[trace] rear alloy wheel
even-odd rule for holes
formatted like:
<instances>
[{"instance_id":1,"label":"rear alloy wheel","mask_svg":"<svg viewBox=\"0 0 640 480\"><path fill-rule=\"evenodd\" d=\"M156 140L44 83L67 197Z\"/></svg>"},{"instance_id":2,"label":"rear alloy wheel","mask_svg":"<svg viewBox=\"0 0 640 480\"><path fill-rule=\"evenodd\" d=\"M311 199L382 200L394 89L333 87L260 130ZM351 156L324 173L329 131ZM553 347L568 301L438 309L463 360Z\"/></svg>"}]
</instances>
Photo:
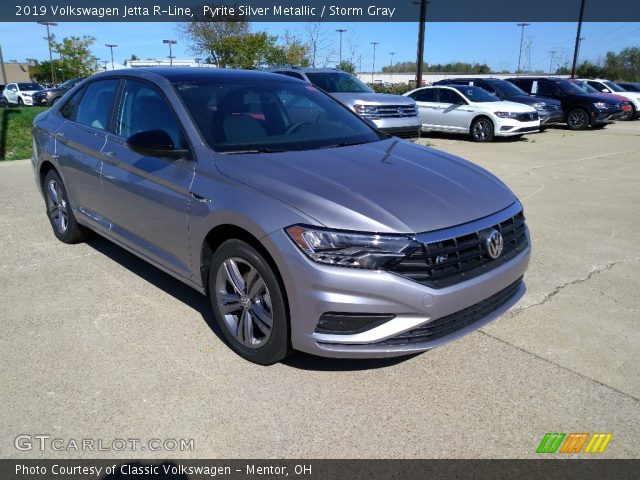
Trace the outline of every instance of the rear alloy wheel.
<instances>
[{"instance_id":1,"label":"rear alloy wheel","mask_svg":"<svg viewBox=\"0 0 640 480\"><path fill-rule=\"evenodd\" d=\"M472 123L471 130L471 134L474 141L479 142L488 142L493 140L494 134L494 130L493 123L487 118L482 117L477 119Z\"/></svg>"},{"instance_id":2,"label":"rear alloy wheel","mask_svg":"<svg viewBox=\"0 0 640 480\"><path fill-rule=\"evenodd\" d=\"M248 244L239 240L229 240L221 245L212 257L209 278L209 291L216 321L228 343L239 355L256 364L269 365L280 361L290 354L288 318L283 293L273 270L260 253Z\"/></svg>"},{"instance_id":3,"label":"rear alloy wheel","mask_svg":"<svg viewBox=\"0 0 640 480\"><path fill-rule=\"evenodd\" d=\"M589 124L589 118L588 113L584 110L580 108L575 108L570 111L567 116L567 124L571 130L583 130L588 128Z\"/></svg>"},{"instance_id":4,"label":"rear alloy wheel","mask_svg":"<svg viewBox=\"0 0 640 480\"><path fill-rule=\"evenodd\" d=\"M47 214L56 237L61 241L68 244L78 243L84 241L85 237L85 231L77 222L74 215L65 189L63 183L58 174L55 170L51 170L46 176L44 182L44 191L47 210Z\"/></svg>"}]
</instances>

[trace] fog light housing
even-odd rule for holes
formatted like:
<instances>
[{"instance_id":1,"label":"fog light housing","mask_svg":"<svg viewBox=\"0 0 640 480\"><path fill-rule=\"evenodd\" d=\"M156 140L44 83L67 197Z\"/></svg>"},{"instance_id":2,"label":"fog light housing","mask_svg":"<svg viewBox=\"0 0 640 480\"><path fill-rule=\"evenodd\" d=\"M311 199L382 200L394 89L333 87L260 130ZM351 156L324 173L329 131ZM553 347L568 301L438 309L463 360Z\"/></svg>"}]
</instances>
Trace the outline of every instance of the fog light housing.
<instances>
[{"instance_id":1,"label":"fog light housing","mask_svg":"<svg viewBox=\"0 0 640 480\"><path fill-rule=\"evenodd\" d=\"M326 312L321 316L315 329L315 333L332 334L354 334L366 331L381 325L395 318L395 314L347 313Z\"/></svg>"}]
</instances>

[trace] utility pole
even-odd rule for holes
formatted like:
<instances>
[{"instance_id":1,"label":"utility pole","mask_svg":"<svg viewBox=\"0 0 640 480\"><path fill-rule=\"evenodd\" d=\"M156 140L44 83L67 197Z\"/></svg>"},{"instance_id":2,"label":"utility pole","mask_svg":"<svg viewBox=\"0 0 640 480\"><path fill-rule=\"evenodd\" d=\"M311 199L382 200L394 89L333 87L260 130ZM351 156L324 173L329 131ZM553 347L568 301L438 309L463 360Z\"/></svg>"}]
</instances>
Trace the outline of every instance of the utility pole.
<instances>
[{"instance_id":1,"label":"utility pole","mask_svg":"<svg viewBox=\"0 0 640 480\"><path fill-rule=\"evenodd\" d=\"M553 74L553 64L556 51L557 50L554 50L550 51L550 53L551 57L550 64L549 74Z\"/></svg>"},{"instance_id":2,"label":"utility pole","mask_svg":"<svg viewBox=\"0 0 640 480\"><path fill-rule=\"evenodd\" d=\"M343 63L342 62L342 34L348 30L346 29L341 29L343 28L339 29L336 29L336 31L337 33L338 31L340 40L339 41L339 64Z\"/></svg>"},{"instance_id":3,"label":"utility pole","mask_svg":"<svg viewBox=\"0 0 640 480\"><path fill-rule=\"evenodd\" d=\"M518 23L517 26L521 27L521 34L520 45L519 54L518 65L516 73L519 74L521 65L522 50L523 42L524 29L525 27L530 25L530 23Z\"/></svg>"},{"instance_id":4,"label":"utility pole","mask_svg":"<svg viewBox=\"0 0 640 480\"><path fill-rule=\"evenodd\" d=\"M106 72L107 68L108 60L101 60L101 61L103 64L103 68Z\"/></svg>"},{"instance_id":5,"label":"utility pole","mask_svg":"<svg viewBox=\"0 0 640 480\"><path fill-rule=\"evenodd\" d=\"M49 52L50 61L51 75L51 82L55 84L55 75L52 56L51 41L50 30L50 26L55 26L59 25L55 22L46 22L42 21L44 22L36 22L41 25L45 25L47 30L47 36Z\"/></svg>"},{"instance_id":6,"label":"utility pole","mask_svg":"<svg viewBox=\"0 0 640 480\"><path fill-rule=\"evenodd\" d=\"M373 53L372 72L372 84L374 81L375 64L375 60L376 46L379 45L379 42L371 42L371 43L373 46Z\"/></svg>"},{"instance_id":7,"label":"utility pole","mask_svg":"<svg viewBox=\"0 0 640 480\"><path fill-rule=\"evenodd\" d=\"M389 52L389 53L391 57L391 61L390 66L393 67L393 56L397 53L395 52Z\"/></svg>"},{"instance_id":8,"label":"utility pole","mask_svg":"<svg viewBox=\"0 0 640 480\"><path fill-rule=\"evenodd\" d=\"M575 44L573 61L571 74L571 78L575 78L576 74L578 54L579 54L579 48L581 39L580 34L581 36L581 31L583 20L585 4L585 0L581 0L581 3L579 17Z\"/></svg>"},{"instance_id":9,"label":"utility pole","mask_svg":"<svg viewBox=\"0 0 640 480\"><path fill-rule=\"evenodd\" d=\"M427 9L428 0L420 0L419 29L418 35L417 56L416 88L422 87L423 66L425 32L425 28Z\"/></svg>"},{"instance_id":10,"label":"utility pole","mask_svg":"<svg viewBox=\"0 0 640 480\"><path fill-rule=\"evenodd\" d=\"M111 52L111 60L112 70L114 70L114 61L113 52L113 48L118 47L119 46L115 44L105 44L106 47L110 48ZM106 70L106 66L105 64L105 68Z\"/></svg>"},{"instance_id":11,"label":"utility pole","mask_svg":"<svg viewBox=\"0 0 640 480\"><path fill-rule=\"evenodd\" d=\"M176 40L163 40L163 43L169 45L169 52L170 66L174 65L173 64L172 62L174 57L173 58L172 51L172 45L178 44Z\"/></svg>"}]
</instances>

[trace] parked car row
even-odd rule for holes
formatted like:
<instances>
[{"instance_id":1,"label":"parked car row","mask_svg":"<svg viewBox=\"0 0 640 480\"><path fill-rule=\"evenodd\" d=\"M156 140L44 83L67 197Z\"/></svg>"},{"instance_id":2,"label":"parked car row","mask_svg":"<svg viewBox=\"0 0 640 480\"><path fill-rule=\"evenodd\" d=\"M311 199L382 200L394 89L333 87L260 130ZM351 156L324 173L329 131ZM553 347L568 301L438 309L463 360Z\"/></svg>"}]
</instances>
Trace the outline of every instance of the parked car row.
<instances>
[{"instance_id":1,"label":"parked car row","mask_svg":"<svg viewBox=\"0 0 640 480\"><path fill-rule=\"evenodd\" d=\"M16 82L1 86L4 88L0 90L0 106L8 107L9 106L46 106L50 107L68 91L81 81L85 77L77 77L69 80L57 86L49 88L44 88L41 84L33 82Z\"/></svg>"}]
</instances>

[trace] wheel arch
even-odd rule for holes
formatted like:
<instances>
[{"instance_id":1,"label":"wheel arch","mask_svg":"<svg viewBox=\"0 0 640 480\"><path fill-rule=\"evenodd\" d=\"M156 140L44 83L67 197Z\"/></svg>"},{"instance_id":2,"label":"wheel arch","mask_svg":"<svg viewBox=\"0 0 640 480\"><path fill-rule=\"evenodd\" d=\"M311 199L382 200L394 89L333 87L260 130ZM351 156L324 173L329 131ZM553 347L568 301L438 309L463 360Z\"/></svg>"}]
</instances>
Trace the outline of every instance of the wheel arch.
<instances>
[{"instance_id":1,"label":"wheel arch","mask_svg":"<svg viewBox=\"0 0 640 480\"><path fill-rule=\"evenodd\" d=\"M39 176L39 184L43 193L44 191L44 181L47 174L52 170L56 171L60 176L60 174L53 163L48 160L44 160L40 165L38 174Z\"/></svg>"},{"instance_id":2,"label":"wheel arch","mask_svg":"<svg viewBox=\"0 0 640 480\"><path fill-rule=\"evenodd\" d=\"M489 120L491 123L495 133L496 125L494 121L490 116L485 113L480 113L473 117L472 119L469 126L469 133L471 136L472 132L473 126L476 121L482 118Z\"/></svg>"}]
</instances>

